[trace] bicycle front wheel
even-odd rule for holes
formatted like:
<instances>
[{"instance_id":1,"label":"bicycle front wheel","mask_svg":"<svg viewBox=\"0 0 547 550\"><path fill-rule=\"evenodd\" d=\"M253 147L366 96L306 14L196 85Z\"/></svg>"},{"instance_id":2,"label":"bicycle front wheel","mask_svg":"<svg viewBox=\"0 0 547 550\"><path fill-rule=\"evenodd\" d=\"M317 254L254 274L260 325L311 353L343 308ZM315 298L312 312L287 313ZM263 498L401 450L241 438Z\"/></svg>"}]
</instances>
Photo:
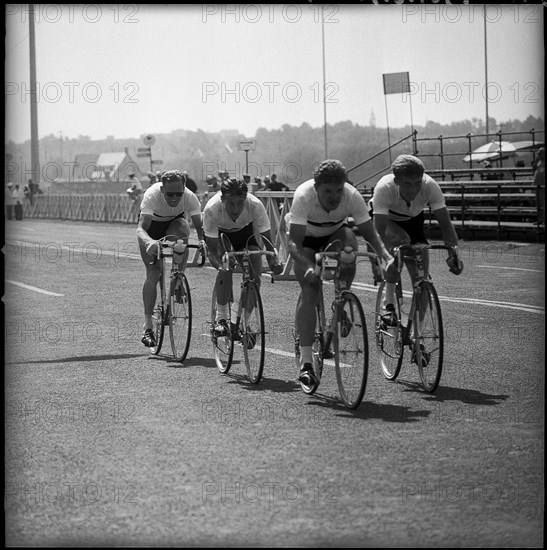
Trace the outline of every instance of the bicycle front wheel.
<instances>
[{"instance_id":1,"label":"bicycle front wheel","mask_svg":"<svg viewBox=\"0 0 547 550\"><path fill-rule=\"evenodd\" d=\"M444 338L440 302L435 288L430 281L423 281L420 285L416 298L416 310L414 323L415 331L413 358L417 365L424 389L430 393L435 392L440 380L442 371L444 344Z\"/></svg>"},{"instance_id":2,"label":"bicycle front wheel","mask_svg":"<svg viewBox=\"0 0 547 550\"><path fill-rule=\"evenodd\" d=\"M334 356L337 381L341 398L347 407L353 409L359 406L364 395L367 383L369 354L366 322L362 306L357 296L350 292L344 294L342 303L338 305L336 328L334 336Z\"/></svg>"},{"instance_id":3,"label":"bicycle front wheel","mask_svg":"<svg viewBox=\"0 0 547 550\"><path fill-rule=\"evenodd\" d=\"M248 376L251 383L256 384L261 380L264 366L265 346L265 333L263 307L260 294L256 283L249 283L246 286L242 295L242 303L241 332L244 355Z\"/></svg>"},{"instance_id":4,"label":"bicycle front wheel","mask_svg":"<svg viewBox=\"0 0 547 550\"><path fill-rule=\"evenodd\" d=\"M155 355L159 355L162 345L165 331L165 327L168 322L167 318L168 308L166 297L168 284L165 259L162 257L159 261L161 262L160 267L160 274L159 285L157 289L156 301L152 316L154 336L155 338L156 346L149 348L151 353Z\"/></svg>"},{"instance_id":5,"label":"bicycle front wheel","mask_svg":"<svg viewBox=\"0 0 547 550\"><path fill-rule=\"evenodd\" d=\"M399 373L403 362L404 346L403 335L404 329L401 323L402 313L400 309L399 300L395 300L395 317L391 317L392 321L391 323L389 313L384 307L385 299L386 282L382 281L378 290L376 304L375 325L374 329L377 349L380 360L383 374L387 380L395 380ZM400 281L396 290L396 295L401 292Z\"/></svg>"},{"instance_id":6,"label":"bicycle front wheel","mask_svg":"<svg viewBox=\"0 0 547 550\"><path fill-rule=\"evenodd\" d=\"M182 362L186 357L189 349L192 329L192 305L189 284L186 275L183 272L175 274L171 280L170 303L169 314L170 312L169 326L170 338L173 356L178 361Z\"/></svg>"},{"instance_id":7,"label":"bicycle front wheel","mask_svg":"<svg viewBox=\"0 0 547 550\"><path fill-rule=\"evenodd\" d=\"M211 318L211 338L213 346L215 360L218 370L223 374L228 373L232 364L234 344L230 326L231 312L231 304L228 302L228 320L227 318L228 333L223 335L218 335L215 330L217 318L217 297L216 288L215 288L212 295Z\"/></svg>"}]
</instances>

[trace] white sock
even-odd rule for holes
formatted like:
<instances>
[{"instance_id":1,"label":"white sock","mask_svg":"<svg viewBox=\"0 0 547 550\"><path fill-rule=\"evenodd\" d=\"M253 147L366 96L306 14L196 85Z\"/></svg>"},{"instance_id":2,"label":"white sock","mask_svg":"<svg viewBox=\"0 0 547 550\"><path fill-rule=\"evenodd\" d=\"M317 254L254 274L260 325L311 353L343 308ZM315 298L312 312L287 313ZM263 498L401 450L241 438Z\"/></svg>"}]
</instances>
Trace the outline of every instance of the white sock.
<instances>
[{"instance_id":1,"label":"white sock","mask_svg":"<svg viewBox=\"0 0 547 550\"><path fill-rule=\"evenodd\" d=\"M302 367L305 363L311 363L313 364L312 346L301 346L300 350L301 354L301 363Z\"/></svg>"},{"instance_id":2,"label":"white sock","mask_svg":"<svg viewBox=\"0 0 547 550\"><path fill-rule=\"evenodd\" d=\"M217 303L217 321L221 319L225 319L226 320L228 316L228 304L221 305Z\"/></svg>"}]
</instances>

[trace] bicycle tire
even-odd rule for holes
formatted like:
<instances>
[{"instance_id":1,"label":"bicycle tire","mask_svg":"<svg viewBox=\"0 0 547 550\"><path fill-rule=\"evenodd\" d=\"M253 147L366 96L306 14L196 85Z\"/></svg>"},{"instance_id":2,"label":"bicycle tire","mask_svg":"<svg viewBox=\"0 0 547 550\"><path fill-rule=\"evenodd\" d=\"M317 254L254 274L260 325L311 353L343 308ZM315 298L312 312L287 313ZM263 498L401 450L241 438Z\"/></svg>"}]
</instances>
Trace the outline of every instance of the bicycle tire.
<instances>
[{"instance_id":1,"label":"bicycle tire","mask_svg":"<svg viewBox=\"0 0 547 550\"><path fill-rule=\"evenodd\" d=\"M149 348L151 354L158 355L160 352L162 347L167 319L168 308L166 298L167 281L166 280L167 274L165 257L159 260L160 264L160 269L159 288L157 288L156 302L154 308L152 316L153 324L153 328L156 346Z\"/></svg>"},{"instance_id":2,"label":"bicycle tire","mask_svg":"<svg viewBox=\"0 0 547 550\"><path fill-rule=\"evenodd\" d=\"M360 300L350 291L343 294L343 300L337 307L336 331L334 335L334 357L336 376L340 395L345 405L351 409L355 409L361 404L366 388L368 376L369 353L366 320Z\"/></svg>"},{"instance_id":3,"label":"bicycle tire","mask_svg":"<svg viewBox=\"0 0 547 550\"><path fill-rule=\"evenodd\" d=\"M228 303L228 320L229 335L220 337L215 334L214 329L217 317L217 298L216 287L213 291L211 310L211 325L210 334L214 352L215 362L220 373L225 374L229 372L232 364L234 347L234 343L230 320L231 318L231 302Z\"/></svg>"},{"instance_id":4,"label":"bicycle tire","mask_svg":"<svg viewBox=\"0 0 547 550\"><path fill-rule=\"evenodd\" d=\"M192 329L192 305L190 289L187 277L183 272L175 273L171 279L170 290L169 313L169 329L172 352L176 361L182 362L186 358L190 345Z\"/></svg>"},{"instance_id":5,"label":"bicycle tire","mask_svg":"<svg viewBox=\"0 0 547 550\"><path fill-rule=\"evenodd\" d=\"M321 291L319 300L319 304L316 309L315 331L312 346L312 367L319 383L312 386L307 386L301 382L300 383L302 389L306 394L311 395L316 391L320 384L323 367L323 338L320 324L318 320L322 318L321 315L323 300L323 295ZM301 300L300 294L297 301L297 306L295 310L294 330L295 350L295 359L297 367L297 372L300 372L301 363L300 362L300 340L296 318L296 311L298 311Z\"/></svg>"},{"instance_id":6,"label":"bicycle tire","mask_svg":"<svg viewBox=\"0 0 547 550\"><path fill-rule=\"evenodd\" d=\"M376 302L375 323L375 334L376 346L380 361L383 374L386 379L392 381L396 379L400 372L403 360L404 352L404 328L401 323L402 315L399 299L395 299L395 312L397 319L397 326L394 327L388 326L382 321L382 316L386 314L384 305L386 282L382 281L378 289ZM399 279L396 289L396 296L402 294L401 285Z\"/></svg>"},{"instance_id":7,"label":"bicycle tire","mask_svg":"<svg viewBox=\"0 0 547 550\"><path fill-rule=\"evenodd\" d=\"M248 282L245 287L241 297L242 302L241 329L242 342L246 367L249 379L252 384L258 384L262 377L264 365L265 351L265 331L263 306L261 296L257 285L253 282Z\"/></svg>"},{"instance_id":8,"label":"bicycle tire","mask_svg":"<svg viewBox=\"0 0 547 550\"><path fill-rule=\"evenodd\" d=\"M444 338L441 308L436 289L431 281L422 281L419 285L416 295L416 303L414 325L413 355L416 359L417 366L424 390L429 393L433 393L437 389L442 373L444 345Z\"/></svg>"}]
</instances>

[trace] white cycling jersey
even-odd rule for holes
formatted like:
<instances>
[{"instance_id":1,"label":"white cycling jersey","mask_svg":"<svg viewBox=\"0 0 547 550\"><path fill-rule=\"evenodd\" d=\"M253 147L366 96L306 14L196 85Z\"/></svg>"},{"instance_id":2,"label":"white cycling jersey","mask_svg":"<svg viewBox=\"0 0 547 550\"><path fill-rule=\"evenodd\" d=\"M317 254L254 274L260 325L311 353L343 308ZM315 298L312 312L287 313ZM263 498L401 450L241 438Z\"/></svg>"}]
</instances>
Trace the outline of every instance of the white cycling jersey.
<instances>
[{"instance_id":1,"label":"white cycling jersey","mask_svg":"<svg viewBox=\"0 0 547 550\"><path fill-rule=\"evenodd\" d=\"M270 230L270 222L265 208L261 201L251 193L247 193L246 199L243 211L235 221L229 216L224 205L221 200L222 194L219 190L207 203L203 212L203 227L205 236L209 238L218 238L219 232L230 233L237 232L252 223L254 232L261 233Z\"/></svg>"},{"instance_id":2,"label":"white cycling jersey","mask_svg":"<svg viewBox=\"0 0 547 550\"><path fill-rule=\"evenodd\" d=\"M323 237L330 236L346 223L348 217L352 217L357 226L371 219L368 210L366 202L360 192L349 183L345 183L343 195L341 202L337 208L328 212L320 204L314 184L314 179L310 179L297 187L294 193L292 206L288 218L289 223L297 225L306 225L306 235L314 237Z\"/></svg>"},{"instance_id":3,"label":"white cycling jersey","mask_svg":"<svg viewBox=\"0 0 547 550\"><path fill-rule=\"evenodd\" d=\"M141 214L148 214L152 216L152 220L165 222L173 220L181 216L183 212L190 216L201 215L201 205L197 196L186 187L178 205L173 207L168 205L161 190L162 182L157 182L148 188L144 193L140 210Z\"/></svg>"},{"instance_id":4,"label":"white cycling jersey","mask_svg":"<svg viewBox=\"0 0 547 550\"><path fill-rule=\"evenodd\" d=\"M394 181L394 174L389 174L381 178L374 188L372 199L369 202L369 206L373 206L373 214L383 214L395 221L406 221L417 216L429 205L433 211L446 207L444 195L438 183L432 178L425 173L424 176L421 189L415 198L409 204L400 196L399 187Z\"/></svg>"}]
</instances>

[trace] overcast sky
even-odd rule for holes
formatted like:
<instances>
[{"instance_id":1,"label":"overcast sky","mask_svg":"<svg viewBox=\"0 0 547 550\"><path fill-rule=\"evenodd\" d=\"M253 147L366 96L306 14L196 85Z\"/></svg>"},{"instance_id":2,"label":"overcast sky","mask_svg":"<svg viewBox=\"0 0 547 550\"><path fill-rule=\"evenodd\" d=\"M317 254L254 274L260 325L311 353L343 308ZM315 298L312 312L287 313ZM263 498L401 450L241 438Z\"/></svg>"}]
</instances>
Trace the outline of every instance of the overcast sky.
<instances>
[{"instance_id":1,"label":"overcast sky","mask_svg":"<svg viewBox=\"0 0 547 550\"><path fill-rule=\"evenodd\" d=\"M94 139L138 137L143 134L165 133L177 129L215 131L234 128L251 138L259 127L275 130L284 124L322 126L324 120L321 6L309 4L179 5L152 6L137 4L37 4L36 31L39 137L52 134L73 138L86 134ZM347 120L368 126L373 112L377 127L386 127L386 110L390 128L424 124L429 120L443 123L485 117L484 24L481 5L419 5L415 2L399 5L326 5L324 11L326 106L327 123ZM488 77L489 115L499 121L543 115L543 12L540 4L501 5L487 6ZM11 4L6 7L6 139L19 143L30 139L29 58L28 5ZM409 71L411 93L384 95L382 74Z\"/></svg>"}]
</instances>

